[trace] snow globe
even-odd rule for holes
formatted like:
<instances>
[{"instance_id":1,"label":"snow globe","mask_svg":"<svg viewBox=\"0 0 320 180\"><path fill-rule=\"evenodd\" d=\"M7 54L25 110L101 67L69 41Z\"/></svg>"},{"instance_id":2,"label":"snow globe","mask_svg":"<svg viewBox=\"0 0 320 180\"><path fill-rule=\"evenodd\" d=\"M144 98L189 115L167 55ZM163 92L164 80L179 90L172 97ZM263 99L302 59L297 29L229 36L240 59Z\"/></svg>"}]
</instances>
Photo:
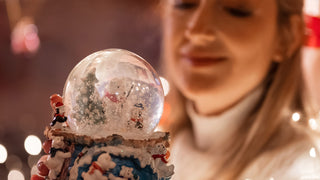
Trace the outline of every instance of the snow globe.
<instances>
[{"instance_id":1,"label":"snow globe","mask_svg":"<svg viewBox=\"0 0 320 180\"><path fill-rule=\"evenodd\" d=\"M132 136L130 135L141 136L153 132L159 121L162 113L164 97L161 82L155 70L141 57L129 51L118 49L110 49L97 52L88 56L77 65L71 72L65 84L63 96L64 98L65 110L69 125L71 129L80 134L103 136L107 136L115 133L118 134Z\"/></svg>"},{"instance_id":2,"label":"snow globe","mask_svg":"<svg viewBox=\"0 0 320 180\"><path fill-rule=\"evenodd\" d=\"M91 54L78 63L67 78L62 96L55 94L50 97L50 103L54 113L53 119L44 132L47 139L43 145L43 149L46 154L40 158L32 174L31 180L47 179L58 180L123 179L137 180L142 179L148 179L169 180L173 174L174 166L168 164L170 154L168 150L169 144L169 132L155 131L163 110L164 98L163 90L159 77L155 71L143 58L129 51L118 49L108 49Z\"/></svg>"}]
</instances>

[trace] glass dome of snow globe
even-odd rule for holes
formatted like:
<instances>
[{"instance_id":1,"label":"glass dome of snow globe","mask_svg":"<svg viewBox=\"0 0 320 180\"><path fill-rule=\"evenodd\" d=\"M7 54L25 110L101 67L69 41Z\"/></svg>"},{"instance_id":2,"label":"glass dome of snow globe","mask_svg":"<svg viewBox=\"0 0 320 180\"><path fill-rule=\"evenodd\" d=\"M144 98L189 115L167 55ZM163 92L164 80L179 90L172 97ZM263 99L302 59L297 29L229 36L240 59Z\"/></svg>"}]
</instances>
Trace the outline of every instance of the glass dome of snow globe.
<instances>
[{"instance_id":1,"label":"glass dome of snow globe","mask_svg":"<svg viewBox=\"0 0 320 180\"><path fill-rule=\"evenodd\" d=\"M68 119L67 121L70 128L78 134L93 136L104 137L114 134L125 136L141 138L151 134L158 124L163 110L164 97L161 83L159 77L154 69L144 59L137 55L126 50L116 49L108 49L102 51L96 52L88 56L76 65L69 75L65 84L63 95L65 107L65 112Z\"/></svg>"}]
</instances>

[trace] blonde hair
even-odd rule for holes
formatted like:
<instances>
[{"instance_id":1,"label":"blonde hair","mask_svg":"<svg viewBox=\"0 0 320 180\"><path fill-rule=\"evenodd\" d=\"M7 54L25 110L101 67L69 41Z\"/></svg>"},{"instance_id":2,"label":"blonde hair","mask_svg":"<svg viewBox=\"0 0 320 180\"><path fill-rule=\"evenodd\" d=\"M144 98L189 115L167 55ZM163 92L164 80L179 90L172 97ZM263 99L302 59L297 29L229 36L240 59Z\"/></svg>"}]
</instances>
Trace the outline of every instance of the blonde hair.
<instances>
[{"instance_id":1,"label":"blonde hair","mask_svg":"<svg viewBox=\"0 0 320 180\"><path fill-rule=\"evenodd\" d=\"M277 0L278 8L278 29L280 40L280 44L283 61L277 64L273 64L265 81L265 87L263 96L252 111L250 115L236 132L235 139L230 139L228 146L229 152L225 152L225 157L221 158L218 171L213 175L214 179L236 179L253 160L264 152L283 147L300 140L308 138L307 133L296 128L292 125L291 116L293 111L298 111L305 114L308 113L304 104L304 94L300 63L301 59L301 50L303 33L301 35L300 44L290 54L288 47L294 40L291 24L291 18L294 16L300 20L301 33L304 27L302 14L303 0ZM173 86L170 93L166 99L174 109L169 116L169 129L174 140L175 135L183 129L187 128L191 128L191 122L185 111L185 97ZM306 121L301 121L302 126L306 126Z\"/></svg>"}]
</instances>

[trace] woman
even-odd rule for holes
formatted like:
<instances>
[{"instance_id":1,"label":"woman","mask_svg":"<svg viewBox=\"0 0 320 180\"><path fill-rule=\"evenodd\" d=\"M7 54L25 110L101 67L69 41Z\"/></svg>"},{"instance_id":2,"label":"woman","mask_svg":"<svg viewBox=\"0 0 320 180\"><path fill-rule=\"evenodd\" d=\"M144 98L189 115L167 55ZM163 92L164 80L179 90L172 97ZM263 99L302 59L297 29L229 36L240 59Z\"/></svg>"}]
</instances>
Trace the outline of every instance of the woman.
<instances>
[{"instance_id":1,"label":"woman","mask_svg":"<svg viewBox=\"0 0 320 180\"><path fill-rule=\"evenodd\" d=\"M317 154L306 127L308 118L314 115L311 107L309 107L303 92L300 65L300 52L304 27L302 13L303 0L167 0L164 5L164 23L163 56L168 74L174 88L168 98L171 104L170 127L173 137L172 156L175 167L175 179L281 179L320 178L320 162L318 158L314 158ZM304 115L299 122L291 122L291 116L296 110ZM308 154L313 151L312 157Z\"/></svg>"}]
</instances>

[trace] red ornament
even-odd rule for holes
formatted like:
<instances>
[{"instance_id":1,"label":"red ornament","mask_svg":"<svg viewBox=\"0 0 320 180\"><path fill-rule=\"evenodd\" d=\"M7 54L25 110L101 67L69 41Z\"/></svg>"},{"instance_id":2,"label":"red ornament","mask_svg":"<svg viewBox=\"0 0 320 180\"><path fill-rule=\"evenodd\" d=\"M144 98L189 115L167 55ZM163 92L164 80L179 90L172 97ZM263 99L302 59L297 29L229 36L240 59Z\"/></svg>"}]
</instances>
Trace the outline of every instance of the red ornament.
<instances>
[{"instance_id":1,"label":"red ornament","mask_svg":"<svg viewBox=\"0 0 320 180\"><path fill-rule=\"evenodd\" d=\"M41 176L34 174L33 176L32 174L31 180L45 180L45 178Z\"/></svg>"},{"instance_id":2,"label":"red ornament","mask_svg":"<svg viewBox=\"0 0 320 180\"><path fill-rule=\"evenodd\" d=\"M320 19L319 17L315 17L307 15L305 15L306 29L306 38L305 45L309 47L314 47L319 48L320 46Z\"/></svg>"},{"instance_id":3,"label":"red ornament","mask_svg":"<svg viewBox=\"0 0 320 180\"><path fill-rule=\"evenodd\" d=\"M52 140L46 140L42 145L42 147L45 153L48 154L49 154L50 149L52 145Z\"/></svg>"},{"instance_id":4,"label":"red ornament","mask_svg":"<svg viewBox=\"0 0 320 180\"><path fill-rule=\"evenodd\" d=\"M46 162L49 155L45 155L43 156L39 159L39 160L37 164L37 168L39 172L38 171L39 175L43 176L47 176L49 172L49 171L48 167L44 164L45 160Z\"/></svg>"}]
</instances>

